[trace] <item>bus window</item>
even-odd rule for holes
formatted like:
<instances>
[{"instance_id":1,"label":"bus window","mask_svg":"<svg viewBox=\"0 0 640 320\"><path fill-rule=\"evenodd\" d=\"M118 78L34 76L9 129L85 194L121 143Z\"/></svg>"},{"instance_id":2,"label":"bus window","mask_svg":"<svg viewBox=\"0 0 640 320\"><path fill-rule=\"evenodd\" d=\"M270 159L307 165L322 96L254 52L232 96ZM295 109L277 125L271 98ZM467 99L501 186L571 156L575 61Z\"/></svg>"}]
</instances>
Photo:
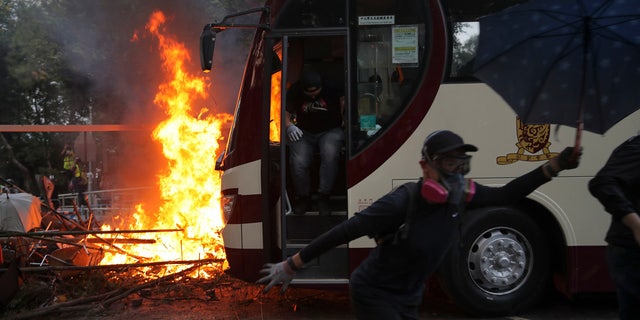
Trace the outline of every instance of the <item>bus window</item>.
<instances>
[{"instance_id":1,"label":"bus window","mask_svg":"<svg viewBox=\"0 0 640 320\"><path fill-rule=\"evenodd\" d=\"M479 27L478 18L485 15L502 10L506 8L527 1L525 0L480 1L472 0L451 0L444 3L450 25L452 44L450 48L450 64L448 67L449 72L444 82L464 82L477 81L473 75L473 63L477 48L478 43Z\"/></svg>"},{"instance_id":2,"label":"bus window","mask_svg":"<svg viewBox=\"0 0 640 320\"><path fill-rule=\"evenodd\" d=\"M451 80L459 80L464 81L473 79L472 70L473 61L477 51L479 30L479 23L475 21L471 22L455 22L453 30L453 43L450 76Z\"/></svg>"},{"instance_id":3,"label":"bus window","mask_svg":"<svg viewBox=\"0 0 640 320\"><path fill-rule=\"evenodd\" d=\"M381 134L402 111L413 93L424 63L425 16L416 13L426 12L421 1L385 2L372 3L367 1L358 1L356 5L357 25L355 35L357 39L356 50L355 95L352 100L356 107L352 111L352 154L359 152Z\"/></svg>"}]
</instances>

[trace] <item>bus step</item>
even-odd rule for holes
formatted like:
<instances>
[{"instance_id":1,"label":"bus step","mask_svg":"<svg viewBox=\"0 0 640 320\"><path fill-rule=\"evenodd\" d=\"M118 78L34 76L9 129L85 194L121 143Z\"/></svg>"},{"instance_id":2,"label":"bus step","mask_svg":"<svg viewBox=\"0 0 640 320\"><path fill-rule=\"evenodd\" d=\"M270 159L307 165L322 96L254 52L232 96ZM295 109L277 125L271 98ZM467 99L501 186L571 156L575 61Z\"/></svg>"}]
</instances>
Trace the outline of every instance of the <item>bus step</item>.
<instances>
[{"instance_id":1,"label":"bus step","mask_svg":"<svg viewBox=\"0 0 640 320\"><path fill-rule=\"evenodd\" d=\"M316 214L307 213L306 215L287 215L286 218L287 240L306 240L313 239L337 225L346 219L346 212L341 215L319 216L316 211Z\"/></svg>"},{"instance_id":2,"label":"bus step","mask_svg":"<svg viewBox=\"0 0 640 320\"><path fill-rule=\"evenodd\" d=\"M294 251L296 252L301 249L308 245L312 240L313 239L299 239L295 240L288 240L286 246L287 250L290 250L295 249ZM347 244L342 244L336 247L337 248L347 248Z\"/></svg>"},{"instance_id":3,"label":"bus step","mask_svg":"<svg viewBox=\"0 0 640 320\"><path fill-rule=\"evenodd\" d=\"M349 275L348 270L349 263L348 258L348 249L345 245L340 247L334 248L318 257L306 263L304 268L296 273L296 279L302 279L343 278L347 279ZM286 250L286 255L289 256L294 254L300 250L300 247L294 247L288 246Z\"/></svg>"}]
</instances>

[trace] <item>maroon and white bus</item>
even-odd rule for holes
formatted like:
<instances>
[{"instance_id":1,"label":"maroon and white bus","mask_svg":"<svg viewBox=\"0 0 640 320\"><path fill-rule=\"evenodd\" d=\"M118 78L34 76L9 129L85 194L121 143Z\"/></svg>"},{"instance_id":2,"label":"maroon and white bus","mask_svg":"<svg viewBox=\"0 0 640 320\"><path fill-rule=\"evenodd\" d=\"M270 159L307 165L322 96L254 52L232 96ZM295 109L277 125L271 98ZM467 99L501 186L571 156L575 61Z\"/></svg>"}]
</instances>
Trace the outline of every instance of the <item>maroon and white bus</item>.
<instances>
[{"instance_id":1,"label":"maroon and white bus","mask_svg":"<svg viewBox=\"0 0 640 320\"><path fill-rule=\"evenodd\" d=\"M476 18L522 1L442 0L358 0L288 1L272 0L263 7L228 16L221 22L206 25L201 38L203 69L211 68L214 41L227 28L250 27L256 30L248 55L226 150L218 161L218 169L222 171L222 202L226 223L223 234L230 275L255 282L263 263L279 261L294 253L324 231L352 216L395 187L418 178L421 173L418 163L422 144L428 133L440 129L453 130L481 149L474 155L469 176L481 184L501 185L541 164L574 142L574 128L522 124L498 94L469 74L478 32ZM455 245L441 266L438 281L455 302L473 315L499 315L520 311L530 306L552 287L567 295L613 291L604 260L604 236L610 217L587 191L587 182L605 162L613 147L636 132L640 114L636 112L603 135L583 133L583 144L585 152L579 168L565 172L515 205L482 209L464 213L461 241ZM319 70L326 81L344 86L346 102L344 127L346 139L338 181L331 196L333 215L321 216L313 209L304 216L293 215L291 208L291 182L288 172L287 141L280 126L286 114L280 108L289 85L296 82L305 69ZM376 244L366 236L334 249L309 264L294 281L294 285L332 286L348 284L349 274ZM234 18L250 14L261 15L255 24L233 24Z\"/></svg>"}]
</instances>

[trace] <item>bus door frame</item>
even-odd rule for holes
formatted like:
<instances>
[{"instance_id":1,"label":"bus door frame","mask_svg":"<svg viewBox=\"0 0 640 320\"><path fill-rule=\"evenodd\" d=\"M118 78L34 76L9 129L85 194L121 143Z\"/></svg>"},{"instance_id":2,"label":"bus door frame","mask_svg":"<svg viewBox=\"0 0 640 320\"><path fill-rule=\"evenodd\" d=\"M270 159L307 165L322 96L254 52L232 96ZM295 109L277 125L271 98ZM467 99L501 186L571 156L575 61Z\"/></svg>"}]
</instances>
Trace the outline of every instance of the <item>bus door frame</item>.
<instances>
[{"instance_id":1,"label":"bus door frame","mask_svg":"<svg viewBox=\"0 0 640 320\"><path fill-rule=\"evenodd\" d=\"M344 56L343 60L345 71L345 105L347 118L344 123L351 123L351 114L350 110L351 100L351 58L350 33L348 27L337 27L333 28L303 29L282 29L268 33L265 37L265 61L272 61L274 54L273 47L278 41L282 41L281 78L281 84L280 141L280 195L281 203L278 217L280 225L278 229L280 233L279 245L282 259L286 259L288 246L286 216L293 210L287 192L287 175L288 169L286 165L287 161L286 157L287 135L284 128L286 113L287 76L289 68L288 64L289 58L288 43L291 38L336 37L343 37ZM267 117L270 112L270 101L272 66L266 63L265 82L270 85L265 85L264 106ZM269 235L272 231L270 224L263 223L263 232L265 243L271 246L271 239ZM346 124L345 129L345 146L349 146L351 134ZM263 190L269 190L269 178L262 180ZM347 147L345 162L349 159ZM269 215L269 210L263 210L265 215ZM265 216L263 221L268 221L270 217ZM343 173L348 176L348 171Z\"/></svg>"}]
</instances>

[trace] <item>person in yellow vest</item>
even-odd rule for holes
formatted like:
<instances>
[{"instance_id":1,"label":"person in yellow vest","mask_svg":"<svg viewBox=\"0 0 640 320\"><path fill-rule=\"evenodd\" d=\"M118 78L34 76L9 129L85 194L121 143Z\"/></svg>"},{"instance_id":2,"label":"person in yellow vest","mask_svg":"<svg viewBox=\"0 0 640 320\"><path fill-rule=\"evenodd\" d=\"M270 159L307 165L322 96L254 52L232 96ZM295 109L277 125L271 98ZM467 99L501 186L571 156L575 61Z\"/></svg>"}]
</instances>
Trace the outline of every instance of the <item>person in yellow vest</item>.
<instances>
[{"instance_id":1,"label":"person in yellow vest","mask_svg":"<svg viewBox=\"0 0 640 320\"><path fill-rule=\"evenodd\" d=\"M73 177L69 185L69 190L74 193L77 193L77 204L81 205L85 203L83 194L87 188L87 182L85 169L84 164L80 159L81 158L76 157L73 163L72 169Z\"/></svg>"},{"instance_id":2,"label":"person in yellow vest","mask_svg":"<svg viewBox=\"0 0 640 320\"><path fill-rule=\"evenodd\" d=\"M61 153L63 157L63 171L66 177L70 180L73 178L73 173L75 158L76 160L75 154L72 148L67 144L66 143Z\"/></svg>"}]
</instances>

